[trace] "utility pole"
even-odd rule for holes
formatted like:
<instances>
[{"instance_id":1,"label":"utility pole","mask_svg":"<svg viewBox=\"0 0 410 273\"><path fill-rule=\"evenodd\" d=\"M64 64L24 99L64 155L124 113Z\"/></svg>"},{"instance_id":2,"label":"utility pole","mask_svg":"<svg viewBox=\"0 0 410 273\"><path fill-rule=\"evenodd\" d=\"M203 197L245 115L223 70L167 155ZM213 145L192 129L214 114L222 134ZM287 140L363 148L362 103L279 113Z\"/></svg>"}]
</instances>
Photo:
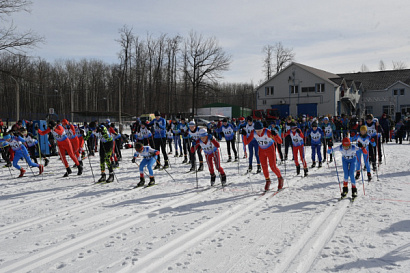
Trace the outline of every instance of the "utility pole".
<instances>
[{"instance_id":1,"label":"utility pole","mask_svg":"<svg viewBox=\"0 0 410 273\"><path fill-rule=\"evenodd\" d=\"M19 97L19 84L17 80L12 76L10 75L11 78L15 81L16 87L16 113L17 111L16 116L16 123L19 119L20 106Z\"/></svg>"}]
</instances>

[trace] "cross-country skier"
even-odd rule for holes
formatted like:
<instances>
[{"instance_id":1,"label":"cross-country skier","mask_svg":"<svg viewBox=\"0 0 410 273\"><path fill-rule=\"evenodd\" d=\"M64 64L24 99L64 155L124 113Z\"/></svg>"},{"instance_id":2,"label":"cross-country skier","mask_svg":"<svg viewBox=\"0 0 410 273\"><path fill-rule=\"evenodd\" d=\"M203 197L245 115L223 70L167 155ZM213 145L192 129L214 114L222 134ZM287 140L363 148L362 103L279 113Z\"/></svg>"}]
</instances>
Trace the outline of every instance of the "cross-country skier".
<instances>
[{"instance_id":1,"label":"cross-country skier","mask_svg":"<svg viewBox=\"0 0 410 273\"><path fill-rule=\"evenodd\" d=\"M83 166L83 164L79 151L79 143L74 126L66 119L63 119L62 121L62 125L64 129L69 140L70 140L74 155L77 157L77 161L78 160L80 165ZM77 166L75 165L72 167L74 168Z\"/></svg>"},{"instance_id":2,"label":"cross-country skier","mask_svg":"<svg viewBox=\"0 0 410 273\"><path fill-rule=\"evenodd\" d=\"M194 146L191 147L191 153L194 153L196 149L200 146L204 152L207 162L208 167L211 177L211 186L213 186L215 182L216 176L214 171L213 162L215 163L215 166L221 176L221 183L223 187L226 183L226 175L223 169L220 164L220 156L218 148L220 147L219 143L211 136L213 135L208 134L206 129L200 129L198 133L199 137L196 141Z\"/></svg>"},{"instance_id":3,"label":"cross-country skier","mask_svg":"<svg viewBox=\"0 0 410 273\"><path fill-rule=\"evenodd\" d=\"M155 114L155 119L151 121L148 125L150 127L151 125L154 129L154 146L156 150L161 150L165 163L163 167L164 168L168 168L169 166L168 156L166 150L166 122L164 118L162 118L159 111L155 111L154 116ZM160 157L158 157L157 164L154 169L159 169L160 167Z\"/></svg>"},{"instance_id":4,"label":"cross-country skier","mask_svg":"<svg viewBox=\"0 0 410 273\"><path fill-rule=\"evenodd\" d=\"M179 128L182 136L182 145L183 149L184 159L182 163L188 163L187 155L190 153L190 144L189 137L190 139L189 132L189 128L187 123L186 122L185 118L183 118L180 120L180 124Z\"/></svg>"},{"instance_id":5,"label":"cross-country skier","mask_svg":"<svg viewBox=\"0 0 410 273\"><path fill-rule=\"evenodd\" d=\"M323 121L321 128L323 131L325 135L325 136L323 139L323 151L325 161L327 158L327 150L329 146L329 149L333 147L333 133L336 129L335 125L333 123L329 122L329 118L324 116ZM333 160L333 154L330 154L330 158L329 162L332 162Z\"/></svg>"},{"instance_id":6,"label":"cross-country skier","mask_svg":"<svg viewBox=\"0 0 410 273\"><path fill-rule=\"evenodd\" d=\"M225 117L222 122L222 126L221 127L217 129L220 134L224 136L227 144L227 148L228 158L227 162L231 162L232 161L231 152L231 146L234 153L235 159L234 161L238 161L238 156L237 151L235 145L235 135L236 129L232 123L228 123L228 121Z\"/></svg>"},{"instance_id":7,"label":"cross-country skier","mask_svg":"<svg viewBox=\"0 0 410 273\"><path fill-rule=\"evenodd\" d=\"M239 122L237 126L236 131L240 131L239 130L247 125L247 122L246 122L244 117L240 117L239 120ZM244 157L242 158L247 158L247 151L246 146L244 142L244 137L246 136L242 135L242 141L243 145Z\"/></svg>"},{"instance_id":8,"label":"cross-country skier","mask_svg":"<svg viewBox=\"0 0 410 273\"><path fill-rule=\"evenodd\" d=\"M25 176L24 175L26 171L23 168L18 165L18 161L23 158L24 158L29 165L29 166L34 167L38 167L39 169L39 174L40 174L44 171L43 165L40 165L31 161L30 157L26 148L23 143L25 143L25 141L21 136L17 136L7 133L3 135L3 140L6 141L11 148L14 152L13 165L16 169L20 171L20 173L19 177Z\"/></svg>"},{"instance_id":9,"label":"cross-country skier","mask_svg":"<svg viewBox=\"0 0 410 273\"><path fill-rule=\"evenodd\" d=\"M372 162L372 166L374 171L376 170L376 153L377 155L380 163L382 162L381 143L381 134L384 132L378 122L378 120L374 118L372 114L368 114L366 117L366 121L364 125L367 127L367 132L371 139L371 141L376 143L376 147L370 146L369 147L369 154L370 162Z\"/></svg>"},{"instance_id":10,"label":"cross-country skier","mask_svg":"<svg viewBox=\"0 0 410 273\"><path fill-rule=\"evenodd\" d=\"M48 160L45 155L39 150L37 149L38 141L34 136L32 133L26 132L28 131L24 128L21 128L20 130L23 138L26 142L25 143L29 152L30 156L36 164L37 162L38 164L35 154L37 150L40 156L41 155L42 158L44 158L45 162L44 166L47 166L49 162L49 158Z\"/></svg>"},{"instance_id":11,"label":"cross-country skier","mask_svg":"<svg viewBox=\"0 0 410 273\"><path fill-rule=\"evenodd\" d=\"M291 130L286 133L285 132L285 137L289 135L291 137L293 149L293 153L294 161L296 166L297 174L298 176L300 173L300 165L298 161L298 155L299 153L304 169L304 176L308 176L308 170L304 152L304 136L302 132L297 126L294 122L289 126L291 126Z\"/></svg>"},{"instance_id":12,"label":"cross-country skier","mask_svg":"<svg viewBox=\"0 0 410 273\"><path fill-rule=\"evenodd\" d=\"M249 166L247 172L251 172L252 171L253 157L255 155L257 163L257 173L261 173L261 167L259 155L259 146L257 140L254 138L252 141L247 144L248 145L249 155ZM244 144L246 144L245 139L247 137L252 133L253 133L254 127L253 117L249 116L246 118L247 121L245 126L241 126L241 133L243 137Z\"/></svg>"},{"instance_id":13,"label":"cross-country skier","mask_svg":"<svg viewBox=\"0 0 410 273\"><path fill-rule=\"evenodd\" d=\"M102 182L110 183L114 181L114 174L112 165L110 160L113 150L113 139L109 132L107 128L102 124L97 127L97 125L94 121L89 124L90 129L85 138L85 141L93 135L98 139L100 139L100 149L99 154L100 158L100 162L101 178L96 183L104 183ZM106 164L109 171L109 176L106 180L105 168Z\"/></svg>"},{"instance_id":14,"label":"cross-country skier","mask_svg":"<svg viewBox=\"0 0 410 273\"><path fill-rule=\"evenodd\" d=\"M135 145L136 152L133 157L132 162L135 163L136 158L140 156L144 157L143 158L139 165L140 177L140 181L137 185L136 187L141 187L145 185L144 170L145 166L147 167L149 174L150 181L149 181L148 185L151 186L155 184L155 181L152 167L155 164L160 153L160 151L154 149L149 146L143 146L143 144L139 142L138 141Z\"/></svg>"},{"instance_id":15,"label":"cross-country skier","mask_svg":"<svg viewBox=\"0 0 410 273\"><path fill-rule=\"evenodd\" d=\"M188 131L191 141L192 139L192 143L191 147L199 138L199 129L194 121L190 121L188 125L189 129ZM203 157L201 152L202 150L202 148L198 147L198 149L196 149L196 153L198 154L199 162L200 163L197 171L203 171ZM190 171L195 171L195 167L196 157L194 152L193 154L190 150L190 155L191 167Z\"/></svg>"},{"instance_id":16,"label":"cross-country skier","mask_svg":"<svg viewBox=\"0 0 410 273\"><path fill-rule=\"evenodd\" d=\"M282 189L284 180L276 164L276 153L274 143L275 141L279 143L282 142L281 138L277 135L275 131L270 131L263 127L263 123L257 120L254 124L254 131L250 135L246 137L246 143L248 144L255 138L258 143L259 147L259 155L263 173L266 181L265 186L265 191L268 191L271 183L268 166L268 159L269 161L269 165L271 169L276 175L278 178L278 190ZM246 131L242 131L242 134L246 134Z\"/></svg>"},{"instance_id":17,"label":"cross-country skier","mask_svg":"<svg viewBox=\"0 0 410 273\"><path fill-rule=\"evenodd\" d=\"M271 123L268 128L268 130L274 130L280 138L282 135L282 131L280 125L275 122L271 122ZM279 157L282 163L284 161L283 154L281 150L281 146L283 145L276 142L275 143L275 147L278 153L279 153Z\"/></svg>"},{"instance_id":18,"label":"cross-country skier","mask_svg":"<svg viewBox=\"0 0 410 273\"><path fill-rule=\"evenodd\" d=\"M351 144L350 139L346 137L343 139L342 144L334 149L330 148L326 153L334 154L334 150L342 153L342 158L344 175L343 190L341 194L342 199L346 197L348 192L348 180L350 176L352 191L352 198L357 198L357 192L355 176L357 157L356 152L361 149L364 154L368 153L364 147L360 148L356 146Z\"/></svg>"},{"instance_id":19,"label":"cross-country skier","mask_svg":"<svg viewBox=\"0 0 410 273\"><path fill-rule=\"evenodd\" d=\"M172 122L170 126L173 134L173 139L175 147L175 157L182 157L183 155L182 145L181 140L181 135L180 124L175 117L174 119L173 117ZM179 149L179 153L178 155L178 151Z\"/></svg>"},{"instance_id":20,"label":"cross-country skier","mask_svg":"<svg viewBox=\"0 0 410 273\"><path fill-rule=\"evenodd\" d=\"M318 168L322 167L322 166L321 143L324 136L324 132L319 127L318 129L318 124L315 120L312 124L312 128L308 130L307 135L308 136L310 136L311 140L312 160L312 164L311 168L314 168L316 165L315 157L317 153L319 162L318 163Z\"/></svg>"},{"instance_id":21,"label":"cross-country skier","mask_svg":"<svg viewBox=\"0 0 410 273\"><path fill-rule=\"evenodd\" d=\"M355 179L359 179L360 175L361 161L361 157L363 153L363 160L366 167L368 179L369 182L371 179L370 167L369 160L369 145L376 146L376 144L374 141L372 142L370 137L367 132L367 127L363 125L360 128L360 134L356 134L355 136L350 138L351 141L356 141L357 139L357 147L366 149L367 153L366 154L361 151L363 150L358 150L356 153L357 155L356 174Z\"/></svg>"},{"instance_id":22,"label":"cross-country skier","mask_svg":"<svg viewBox=\"0 0 410 273\"><path fill-rule=\"evenodd\" d=\"M80 164L78 160L75 156L72 148L71 143L67 136L66 132L61 125L57 125L55 121L51 120L49 123L49 127L43 131L40 129L37 130L40 135L45 135L51 132L53 136L57 141L58 150L59 150L60 157L64 164L66 169L65 177L72 173L66 158L65 156L66 152L74 162L78 170L77 175L82 175L83 168Z\"/></svg>"}]
</instances>

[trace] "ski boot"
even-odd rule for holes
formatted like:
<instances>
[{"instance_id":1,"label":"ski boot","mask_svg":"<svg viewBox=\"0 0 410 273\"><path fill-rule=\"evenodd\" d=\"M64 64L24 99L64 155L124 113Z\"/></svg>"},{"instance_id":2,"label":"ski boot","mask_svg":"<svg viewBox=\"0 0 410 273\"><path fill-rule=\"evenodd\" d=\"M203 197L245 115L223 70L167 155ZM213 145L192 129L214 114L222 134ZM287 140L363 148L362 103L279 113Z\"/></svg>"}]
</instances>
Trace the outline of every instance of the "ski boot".
<instances>
[{"instance_id":1,"label":"ski boot","mask_svg":"<svg viewBox=\"0 0 410 273\"><path fill-rule=\"evenodd\" d=\"M374 161L372 164L373 171L376 171L377 169L376 164Z\"/></svg>"},{"instance_id":2,"label":"ski boot","mask_svg":"<svg viewBox=\"0 0 410 273\"><path fill-rule=\"evenodd\" d=\"M144 177L140 177L140 181L137 185L136 187L143 187L145 183L145 178Z\"/></svg>"},{"instance_id":3,"label":"ski boot","mask_svg":"<svg viewBox=\"0 0 410 273\"><path fill-rule=\"evenodd\" d=\"M371 173L369 172L367 172L368 181L369 183L372 179Z\"/></svg>"},{"instance_id":4,"label":"ski boot","mask_svg":"<svg viewBox=\"0 0 410 273\"><path fill-rule=\"evenodd\" d=\"M107 178L106 183L110 183L114 181L114 174L115 173L111 172L109 174L108 180Z\"/></svg>"},{"instance_id":5,"label":"ski boot","mask_svg":"<svg viewBox=\"0 0 410 273\"><path fill-rule=\"evenodd\" d=\"M308 176L308 168L305 168L304 171L304 177Z\"/></svg>"},{"instance_id":6,"label":"ski boot","mask_svg":"<svg viewBox=\"0 0 410 273\"><path fill-rule=\"evenodd\" d=\"M301 174L300 173L300 165L298 165L297 167L296 165L297 175Z\"/></svg>"},{"instance_id":7,"label":"ski boot","mask_svg":"<svg viewBox=\"0 0 410 273\"><path fill-rule=\"evenodd\" d=\"M319 163L318 168L321 168L322 166L322 162L320 160Z\"/></svg>"},{"instance_id":8,"label":"ski boot","mask_svg":"<svg viewBox=\"0 0 410 273\"><path fill-rule=\"evenodd\" d=\"M77 175L82 175L83 170L83 166L81 164L77 167L78 169Z\"/></svg>"},{"instance_id":9,"label":"ski boot","mask_svg":"<svg viewBox=\"0 0 410 273\"><path fill-rule=\"evenodd\" d=\"M347 196L348 192L348 187L347 186L343 186L343 189L341 195L341 199L343 199Z\"/></svg>"},{"instance_id":10,"label":"ski boot","mask_svg":"<svg viewBox=\"0 0 410 273\"><path fill-rule=\"evenodd\" d=\"M221 183L223 187L226 185L226 174L224 173L225 174L221 174Z\"/></svg>"},{"instance_id":11,"label":"ski boot","mask_svg":"<svg viewBox=\"0 0 410 273\"><path fill-rule=\"evenodd\" d=\"M169 161L167 160L165 160L165 163L163 167L165 169L169 168Z\"/></svg>"},{"instance_id":12,"label":"ski boot","mask_svg":"<svg viewBox=\"0 0 410 273\"><path fill-rule=\"evenodd\" d=\"M264 187L265 192L269 191L270 185L271 183L270 178L266 178L265 189Z\"/></svg>"},{"instance_id":13,"label":"ski boot","mask_svg":"<svg viewBox=\"0 0 410 273\"><path fill-rule=\"evenodd\" d=\"M23 177L26 171L22 168L20 170L20 175L17 177Z\"/></svg>"},{"instance_id":14,"label":"ski boot","mask_svg":"<svg viewBox=\"0 0 410 273\"><path fill-rule=\"evenodd\" d=\"M156 164L156 167L155 165L154 170L156 170L160 169L160 164Z\"/></svg>"},{"instance_id":15,"label":"ski boot","mask_svg":"<svg viewBox=\"0 0 410 273\"><path fill-rule=\"evenodd\" d=\"M49 159L45 158L45 164L44 165L45 167L48 166L49 162Z\"/></svg>"},{"instance_id":16,"label":"ski boot","mask_svg":"<svg viewBox=\"0 0 410 273\"><path fill-rule=\"evenodd\" d=\"M329 163L332 163L333 162L333 158L332 154L330 154L330 158Z\"/></svg>"},{"instance_id":17,"label":"ski boot","mask_svg":"<svg viewBox=\"0 0 410 273\"><path fill-rule=\"evenodd\" d=\"M12 168L12 164L9 160L5 166L6 167L10 168L11 166Z\"/></svg>"},{"instance_id":18,"label":"ski boot","mask_svg":"<svg viewBox=\"0 0 410 273\"><path fill-rule=\"evenodd\" d=\"M278 190L281 190L283 188L283 184L284 180L283 177L279 177L278 180Z\"/></svg>"},{"instance_id":19,"label":"ski boot","mask_svg":"<svg viewBox=\"0 0 410 273\"><path fill-rule=\"evenodd\" d=\"M106 175L107 174L103 173L102 172L101 177L97 182L97 183L101 183L106 181Z\"/></svg>"},{"instance_id":20,"label":"ski boot","mask_svg":"<svg viewBox=\"0 0 410 273\"><path fill-rule=\"evenodd\" d=\"M311 166L311 168L314 168L316 166L316 162L314 161Z\"/></svg>"},{"instance_id":21,"label":"ski boot","mask_svg":"<svg viewBox=\"0 0 410 273\"><path fill-rule=\"evenodd\" d=\"M227 162L232 162L232 158L229 154Z\"/></svg>"},{"instance_id":22,"label":"ski boot","mask_svg":"<svg viewBox=\"0 0 410 273\"><path fill-rule=\"evenodd\" d=\"M235 162L237 162L239 159L237 155L236 154L234 161Z\"/></svg>"},{"instance_id":23,"label":"ski boot","mask_svg":"<svg viewBox=\"0 0 410 273\"><path fill-rule=\"evenodd\" d=\"M179 157L183 157L183 155L184 154L180 153Z\"/></svg>"},{"instance_id":24,"label":"ski boot","mask_svg":"<svg viewBox=\"0 0 410 273\"><path fill-rule=\"evenodd\" d=\"M153 176L151 177L150 178L150 182L149 180L148 186L153 186L155 184L155 180Z\"/></svg>"},{"instance_id":25,"label":"ski boot","mask_svg":"<svg viewBox=\"0 0 410 273\"><path fill-rule=\"evenodd\" d=\"M44 166L43 165L39 165L39 175L41 175L42 174L44 170Z\"/></svg>"},{"instance_id":26,"label":"ski boot","mask_svg":"<svg viewBox=\"0 0 410 273\"><path fill-rule=\"evenodd\" d=\"M355 199L357 196L357 188L356 187L352 187L352 199Z\"/></svg>"},{"instance_id":27,"label":"ski boot","mask_svg":"<svg viewBox=\"0 0 410 273\"><path fill-rule=\"evenodd\" d=\"M211 174L211 186L214 186L216 178L216 175L215 174Z\"/></svg>"},{"instance_id":28,"label":"ski boot","mask_svg":"<svg viewBox=\"0 0 410 273\"><path fill-rule=\"evenodd\" d=\"M174 156L174 157L178 157L178 152L176 152Z\"/></svg>"},{"instance_id":29,"label":"ski boot","mask_svg":"<svg viewBox=\"0 0 410 273\"><path fill-rule=\"evenodd\" d=\"M199 165L198 171L203 171L204 167L203 163L201 162Z\"/></svg>"},{"instance_id":30,"label":"ski boot","mask_svg":"<svg viewBox=\"0 0 410 273\"><path fill-rule=\"evenodd\" d=\"M255 173L261 173L261 165L259 164L257 164L257 172Z\"/></svg>"},{"instance_id":31,"label":"ski boot","mask_svg":"<svg viewBox=\"0 0 410 273\"><path fill-rule=\"evenodd\" d=\"M75 163L71 168L75 169L76 167L77 169L77 165Z\"/></svg>"},{"instance_id":32,"label":"ski boot","mask_svg":"<svg viewBox=\"0 0 410 273\"><path fill-rule=\"evenodd\" d=\"M70 173L71 175L72 171L71 171L70 167L67 167L66 170L66 172L63 177L68 177Z\"/></svg>"},{"instance_id":33,"label":"ski boot","mask_svg":"<svg viewBox=\"0 0 410 273\"><path fill-rule=\"evenodd\" d=\"M188 156L184 156L184 160L181 162L184 164L188 162L187 157Z\"/></svg>"},{"instance_id":34,"label":"ski boot","mask_svg":"<svg viewBox=\"0 0 410 273\"><path fill-rule=\"evenodd\" d=\"M355 180L356 178L356 180L360 178L360 171L356 171Z\"/></svg>"},{"instance_id":35,"label":"ski boot","mask_svg":"<svg viewBox=\"0 0 410 273\"><path fill-rule=\"evenodd\" d=\"M195 172L196 170L195 171L195 166L193 165L191 165L191 167L189 171L190 172Z\"/></svg>"},{"instance_id":36,"label":"ski boot","mask_svg":"<svg viewBox=\"0 0 410 273\"><path fill-rule=\"evenodd\" d=\"M252 171L252 165L249 165L247 172L247 173L251 173Z\"/></svg>"}]
</instances>

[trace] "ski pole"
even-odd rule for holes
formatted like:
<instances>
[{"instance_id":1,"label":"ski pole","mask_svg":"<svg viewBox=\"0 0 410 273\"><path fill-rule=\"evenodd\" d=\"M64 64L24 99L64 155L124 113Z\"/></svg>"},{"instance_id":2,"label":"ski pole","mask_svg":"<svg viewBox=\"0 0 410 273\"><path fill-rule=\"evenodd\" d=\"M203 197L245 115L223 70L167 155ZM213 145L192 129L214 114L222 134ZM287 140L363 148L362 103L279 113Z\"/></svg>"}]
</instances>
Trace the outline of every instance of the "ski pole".
<instances>
[{"instance_id":1,"label":"ski pole","mask_svg":"<svg viewBox=\"0 0 410 273\"><path fill-rule=\"evenodd\" d=\"M2 154L4 154L5 155L5 159L6 157L6 153L4 148L2 147L1 146ZM10 166L8 166L9 171L12 178L13 178L13 177ZM6 161L7 166L8 165L7 160Z\"/></svg>"},{"instance_id":2,"label":"ski pole","mask_svg":"<svg viewBox=\"0 0 410 273\"><path fill-rule=\"evenodd\" d=\"M365 196L365 191L364 178L363 171L361 167L361 154L359 159L357 156L357 153L356 156L357 160L359 160L359 165L362 179L363 191L363 192ZM363 156L363 161L365 160L364 157L364 153Z\"/></svg>"},{"instance_id":3,"label":"ski pole","mask_svg":"<svg viewBox=\"0 0 410 273\"><path fill-rule=\"evenodd\" d=\"M335 155L333 149L332 150L332 154L334 158L335 167L337 176L338 179L340 192L342 192L341 185L339 177L338 172L336 161Z\"/></svg>"},{"instance_id":4,"label":"ski pole","mask_svg":"<svg viewBox=\"0 0 410 273\"><path fill-rule=\"evenodd\" d=\"M160 163L156 158L156 163L161 167L162 167L165 172L171 177L174 182L177 182L175 180L166 169L165 167L164 169L164 166L160 164Z\"/></svg>"},{"instance_id":5,"label":"ski pole","mask_svg":"<svg viewBox=\"0 0 410 273\"><path fill-rule=\"evenodd\" d=\"M240 159L239 146L240 138L238 133L237 149L238 161L238 175L239 173L240 163Z\"/></svg>"},{"instance_id":6,"label":"ski pole","mask_svg":"<svg viewBox=\"0 0 410 273\"><path fill-rule=\"evenodd\" d=\"M93 171L93 170L90 158L90 151L88 145L87 145L85 140L84 144L86 148L87 152L87 157L89 162L90 168L93 178L94 183L96 183L95 178Z\"/></svg>"}]
</instances>

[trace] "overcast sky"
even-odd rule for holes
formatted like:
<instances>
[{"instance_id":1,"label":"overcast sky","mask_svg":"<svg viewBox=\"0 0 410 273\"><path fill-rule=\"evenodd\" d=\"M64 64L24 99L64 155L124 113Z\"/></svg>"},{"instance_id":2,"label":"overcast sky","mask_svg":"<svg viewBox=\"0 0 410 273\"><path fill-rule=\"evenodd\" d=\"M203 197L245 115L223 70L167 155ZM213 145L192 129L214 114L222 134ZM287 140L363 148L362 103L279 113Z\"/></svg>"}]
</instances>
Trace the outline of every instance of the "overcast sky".
<instances>
[{"instance_id":1,"label":"overcast sky","mask_svg":"<svg viewBox=\"0 0 410 273\"><path fill-rule=\"evenodd\" d=\"M144 1L140 0L33 0L32 12L15 14L11 17L20 30L30 29L45 37L46 43L26 54L42 57L50 62L60 59L75 59L90 58L102 60L108 63L118 63L117 54L121 48L115 40L119 38L119 29L126 25L133 29L134 34L144 38L149 32L154 38L164 33L171 37L178 34L186 39L191 30L208 37L215 36L220 45L232 58L231 71L223 73L225 82L251 82L258 84L264 77L262 70L263 58L262 48L266 45L280 42L286 47L293 49L296 62L334 73L358 72L364 63L371 71L378 70L380 60L384 61L387 69L392 69L392 61L403 61L410 69L410 21L409 17L410 1L406 0L383 1L375 0L345 0L341 1L317 0L281 0L148 0Z\"/></svg>"}]
</instances>

